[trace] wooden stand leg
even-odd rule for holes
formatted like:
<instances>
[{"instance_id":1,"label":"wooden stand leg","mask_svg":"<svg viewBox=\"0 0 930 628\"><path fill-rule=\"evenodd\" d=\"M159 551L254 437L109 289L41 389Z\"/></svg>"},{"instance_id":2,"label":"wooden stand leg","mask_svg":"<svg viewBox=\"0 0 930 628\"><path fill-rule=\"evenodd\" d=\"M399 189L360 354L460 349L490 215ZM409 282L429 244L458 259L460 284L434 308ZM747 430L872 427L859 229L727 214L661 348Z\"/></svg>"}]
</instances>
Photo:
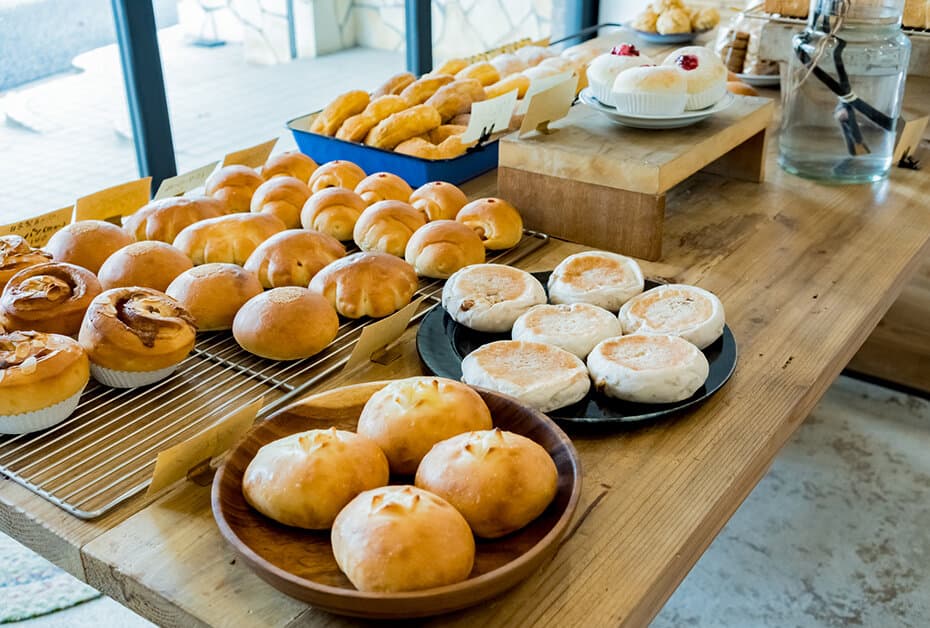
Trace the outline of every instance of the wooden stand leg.
<instances>
[{"instance_id":1,"label":"wooden stand leg","mask_svg":"<svg viewBox=\"0 0 930 628\"><path fill-rule=\"evenodd\" d=\"M705 167L703 171L721 175L736 179L762 183L765 178L765 160L767 144L767 132L763 130L747 140Z\"/></svg>"}]
</instances>

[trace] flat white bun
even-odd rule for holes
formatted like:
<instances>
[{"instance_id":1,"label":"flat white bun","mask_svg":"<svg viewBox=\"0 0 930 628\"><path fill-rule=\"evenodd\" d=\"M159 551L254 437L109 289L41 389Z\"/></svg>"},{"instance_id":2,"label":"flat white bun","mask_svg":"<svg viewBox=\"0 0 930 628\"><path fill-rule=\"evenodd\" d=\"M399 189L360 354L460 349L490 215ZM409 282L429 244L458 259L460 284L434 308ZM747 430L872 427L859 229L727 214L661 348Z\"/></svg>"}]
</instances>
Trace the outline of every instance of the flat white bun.
<instances>
[{"instance_id":1,"label":"flat white bun","mask_svg":"<svg viewBox=\"0 0 930 628\"><path fill-rule=\"evenodd\" d=\"M649 290L629 300L620 310L619 318L625 334L663 334L679 336L702 349L710 345L722 335L725 319L723 304L717 296L706 290L693 286L681 284L665 284Z\"/></svg>"},{"instance_id":2,"label":"flat white bun","mask_svg":"<svg viewBox=\"0 0 930 628\"><path fill-rule=\"evenodd\" d=\"M569 303L589 303L616 313L626 301L642 292L644 287L644 278L638 263L630 257L604 251L590 251L575 254L566 258L553 270L548 282L550 302L554 304Z\"/></svg>"},{"instance_id":3,"label":"flat white bun","mask_svg":"<svg viewBox=\"0 0 930 628\"><path fill-rule=\"evenodd\" d=\"M512 339L539 342L556 346L584 359L596 344L607 338L618 336L622 334L621 324L616 316L603 308L586 303L552 305L545 304L534 306L514 322L512 333Z\"/></svg>"},{"instance_id":4,"label":"flat white bun","mask_svg":"<svg viewBox=\"0 0 930 628\"><path fill-rule=\"evenodd\" d=\"M575 355L557 347L542 343L516 340L489 342L465 357L462 362L463 381L470 385L483 387L512 396L530 406L546 412L560 408L579 401L586 395L590 387L590 380L584 363Z\"/></svg>"},{"instance_id":5,"label":"flat white bun","mask_svg":"<svg viewBox=\"0 0 930 628\"><path fill-rule=\"evenodd\" d=\"M478 331L487 332L509 332L515 321L532 306L546 303L545 289L537 279L527 272L508 266L497 264L474 264L458 270L445 283L442 293L442 306L456 322Z\"/></svg>"},{"instance_id":6,"label":"flat white bun","mask_svg":"<svg viewBox=\"0 0 930 628\"><path fill-rule=\"evenodd\" d=\"M688 399L704 384L709 372L709 365L705 356L696 346L676 336L644 335L633 335L607 339L598 344L588 356L587 365L596 389L607 396L633 402L650 403L670 403Z\"/></svg>"}]
</instances>

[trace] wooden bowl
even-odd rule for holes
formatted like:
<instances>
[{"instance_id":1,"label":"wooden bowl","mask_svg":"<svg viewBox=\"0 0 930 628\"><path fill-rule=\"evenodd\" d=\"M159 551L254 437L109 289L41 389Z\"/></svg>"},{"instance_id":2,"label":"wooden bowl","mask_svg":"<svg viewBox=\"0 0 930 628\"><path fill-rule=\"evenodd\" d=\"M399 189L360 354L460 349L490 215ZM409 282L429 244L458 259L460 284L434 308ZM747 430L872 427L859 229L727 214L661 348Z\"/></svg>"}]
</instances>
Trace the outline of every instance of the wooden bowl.
<instances>
[{"instance_id":1,"label":"wooden bowl","mask_svg":"<svg viewBox=\"0 0 930 628\"><path fill-rule=\"evenodd\" d=\"M559 473L558 492L547 510L527 527L496 540L477 539L474 569L467 580L453 585L403 593L370 593L357 591L336 565L331 546L329 531L313 531L285 526L266 517L246 504L241 488L243 473L261 445L297 432L330 426L354 431L362 408L369 397L389 382L383 381L346 387L313 396L287 407L257 425L233 449L216 474L212 489L212 510L222 535L259 576L286 594L333 613L369 618L407 618L434 615L461 609L496 596L526 578L557 550L577 507L581 490L581 469L575 449L561 429L544 414L520 404L516 399L487 390L477 389L491 411L495 426L528 437L541 445L551 454ZM392 483L412 484L413 478L392 476Z\"/></svg>"}]
</instances>

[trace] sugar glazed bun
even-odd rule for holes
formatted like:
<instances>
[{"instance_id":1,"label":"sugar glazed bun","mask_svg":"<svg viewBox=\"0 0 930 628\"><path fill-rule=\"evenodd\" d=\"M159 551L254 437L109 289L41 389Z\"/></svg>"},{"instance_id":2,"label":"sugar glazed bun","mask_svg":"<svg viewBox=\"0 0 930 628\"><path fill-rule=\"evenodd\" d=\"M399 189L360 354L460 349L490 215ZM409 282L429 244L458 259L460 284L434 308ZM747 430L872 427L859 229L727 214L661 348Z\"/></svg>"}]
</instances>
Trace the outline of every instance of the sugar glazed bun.
<instances>
[{"instance_id":1,"label":"sugar glazed bun","mask_svg":"<svg viewBox=\"0 0 930 628\"><path fill-rule=\"evenodd\" d=\"M722 335L725 322L725 315L723 305L718 297L709 291L693 286L681 284L665 284L649 290L627 301L620 311L619 318L625 333L678 335L702 349L710 345Z\"/></svg>"},{"instance_id":2,"label":"sugar glazed bun","mask_svg":"<svg viewBox=\"0 0 930 628\"><path fill-rule=\"evenodd\" d=\"M475 230L488 250L498 250L510 248L519 243L523 235L523 221L518 211L508 202L498 198L482 198L468 203L460 210L455 219Z\"/></svg>"},{"instance_id":3,"label":"sugar glazed bun","mask_svg":"<svg viewBox=\"0 0 930 628\"><path fill-rule=\"evenodd\" d=\"M427 223L424 215L405 202L389 200L377 202L366 209L360 216L353 229L353 239L362 251L383 252L403 258L407 243L415 231Z\"/></svg>"},{"instance_id":4,"label":"sugar glazed bun","mask_svg":"<svg viewBox=\"0 0 930 628\"><path fill-rule=\"evenodd\" d=\"M334 556L339 567L358 590L365 592L391 592L414 591L454 584L468 578L474 564L475 542L468 524L457 510L440 497L412 486L386 486L361 493L341 511L334 522L331 536Z\"/></svg>"},{"instance_id":5,"label":"sugar glazed bun","mask_svg":"<svg viewBox=\"0 0 930 628\"><path fill-rule=\"evenodd\" d=\"M27 267L16 274L7 282L0 297L0 324L7 330L29 330L73 336L78 332L85 312L93 300L102 290L100 283L93 273L82 267L61 262L47 262Z\"/></svg>"},{"instance_id":6,"label":"sugar glazed bun","mask_svg":"<svg viewBox=\"0 0 930 628\"><path fill-rule=\"evenodd\" d=\"M511 334L513 340L524 340L554 345L568 351L582 359L601 341L608 338L622 335L622 328L618 319L614 314L600 307L586 303L552 305L545 304L532 307L515 322Z\"/></svg>"},{"instance_id":7,"label":"sugar glazed bun","mask_svg":"<svg viewBox=\"0 0 930 628\"><path fill-rule=\"evenodd\" d=\"M0 236L0 291L15 274L24 269L39 264L49 262L53 257L49 252L32 248L26 240L18 235L8 235Z\"/></svg>"},{"instance_id":8,"label":"sugar glazed bun","mask_svg":"<svg viewBox=\"0 0 930 628\"><path fill-rule=\"evenodd\" d=\"M637 262L631 258L614 253L603 251L587 251L568 256L558 264L551 274L548 283L550 302L554 304L589 303L616 313L623 303L642 292L644 285L643 274Z\"/></svg>"},{"instance_id":9,"label":"sugar glazed bun","mask_svg":"<svg viewBox=\"0 0 930 628\"><path fill-rule=\"evenodd\" d=\"M337 187L352 190L367 176L364 171L354 163L342 160L335 160L323 164L310 176L309 185L312 192L316 193L326 188Z\"/></svg>"},{"instance_id":10,"label":"sugar glazed bun","mask_svg":"<svg viewBox=\"0 0 930 628\"><path fill-rule=\"evenodd\" d=\"M91 272L97 273L102 264L111 254L134 241L134 237L112 223L98 220L87 220L70 223L51 236L44 248L54 260L82 266Z\"/></svg>"},{"instance_id":11,"label":"sugar glazed bun","mask_svg":"<svg viewBox=\"0 0 930 628\"><path fill-rule=\"evenodd\" d=\"M166 294L175 300L192 315L198 331L230 330L236 313L251 298L262 293L263 288L255 274L233 264L219 263L211 263L194 267L178 275L167 288Z\"/></svg>"},{"instance_id":12,"label":"sugar glazed bun","mask_svg":"<svg viewBox=\"0 0 930 628\"><path fill-rule=\"evenodd\" d=\"M384 119L391 115L409 107L409 103L400 95L385 95L372 100L363 112L350 117L342 125L336 133L338 139L354 142L362 142L372 128Z\"/></svg>"},{"instance_id":13,"label":"sugar glazed bun","mask_svg":"<svg viewBox=\"0 0 930 628\"><path fill-rule=\"evenodd\" d=\"M432 278L445 279L458 270L472 264L479 264L485 262L485 250L482 242L474 231L461 223L451 220L437 220L429 223L417 230L408 242L405 251L405 261L413 266L418 275Z\"/></svg>"},{"instance_id":14,"label":"sugar glazed bun","mask_svg":"<svg viewBox=\"0 0 930 628\"><path fill-rule=\"evenodd\" d=\"M275 234L257 247L244 264L245 269L255 273L264 288L272 288L286 286L297 286L306 287L314 275L331 262L345 256L345 248L337 239L320 232L302 229L290 229Z\"/></svg>"},{"instance_id":15,"label":"sugar glazed bun","mask_svg":"<svg viewBox=\"0 0 930 628\"><path fill-rule=\"evenodd\" d=\"M138 286L164 291L173 280L183 272L193 267L190 258L172 245L153 240L133 243L119 250L109 257L100 268L98 277L103 288L108 289L119 287Z\"/></svg>"},{"instance_id":16,"label":"sugar glazed bun","mask_svg":"<svg viewBox=\"0 0 930 628\"><path fill-rule=\"evenodd\" d=\"M546 291L537 279L525 271L501 264L474 264L455 272L445 283L442 293L442 306L455 321L477 331L490 332L509 332L517 319L534 305L546 303Z\"/></svg>"},{"instance_id":17,"label":"sugar glazed bun","mask_svg":"<svg viewBox=\"0 0 930 628\"><path fill-rule=\"evenodd\" d=\"M226 214L226 204L217 198L205 197L174 197L152 201L133 214L123 219L123 228L130 237L127 244L133 241L155 240L171 244L179 232L193 223L210 218L214 218Z\"/></svg>"},{"instance_id":18,"label":"sugar glazed bun","mask_svg":"<svg viewBox=\"0 0 930 628\"><path fill-rule=\"evenodd\" d=\"M455 185L442 181L436 181L427 183L420 187L411 194L409 201L412 206L422 212L428 221L439 220L454 220L459 211L468 203L466 195Z\"/></svg>"},{"instance_id":19,"label":"sugar glazed bun","mask_svg":"<svg viewBox=\"0 0 930 628\"><path fill-rule=\"evenodd\" d=\"M265 181L254 169L241 165L231 165L220 168L211 175L205 183L205 194L224 202L228 212L249 212L251 199L256 189Z\"/></svg>"},{"instance_id":20,"label":"sugar glazed bun","mask_svg":"<svg viewBox=\"0 0 930 628\"><path fill-rule=\"evenodd\" d=\"M369 175L356 186L355 191L365 202L369 206L379 201L390 200L408 202L413 191L411 187L401 178L396 175L386 172L380 172Z\"/></svg>"},{"instance_id":21,"label":"sugar glazed bun","mask_svg":"<svg viewBox=\"0 0 930 628\"><path fill-rule=\"evenodd\" d=\"M522 528L539 516L555 498L558 482L558 471L552 458L542 446L523 436L496 428L491 430L464 433L437 443L425 456L417 469L415 486L440 496L454 506L465 518L476 535L485 538L498 538Z\"/></svg>"},{"instance_id":22,"label":"sugar glazed bun","mask_svg":"<svg viewBox=\"0 0 930 628\"><path fill-rule=\"evenodd\" d=\"M314 276L309 285L310 290L325 297L341 315L350 318L370 317L377 318L385 317L406 306L410 301L418 286L417 276L413 268L402 259L386 253L370 252L360 252L342 258L330 264Z\"/></svg>"},{"instance_id":23,"label":"sugar glazed bun","mask_svg":"<svg viewBox=\"0 0 930 628\"><path fill-rule=\"evenodd\" d=\"M185 228L174 241L174 245L191 259L195 265L214 262L244 264L256 247L276 233L285 230L286 226L281 220L271 214L260 214L247 213L229 215L202 221Z\"/></svg>"},{"instance_id":24,"label":"sugar glazed bun","mask_svg":"<svg viewBox=\"0 0 930 628\"><path fill-rule=\"evenodd\" d=\"M336 337L339 324L338 316L328 301L305 288L292 286L271 289L249 300L236 314L232 329L234 337L243 349L261 357L276 360L293 360L306 358L320 352Z\"/></svg>"},{"instance_id":25,"label":"sugar glazed bun","mask_svg":"<svg viewBox=\"0 0 930 628\"><path fill-rule=\"evenodd\" d=\"M464 384L448 379L433 377L413 377L393 381L374 394L364 406L358 421L357 433L372 439L385 452L392 472L400 474L413 474L422 459L436 443L465 432L492 429L491 413L479 394Z\"/></svg>"},{"instance_id":26,"label":"sugar glazed bun","mask_svg":"<svg viewBox=\"0 0 930 628\"><path fill-rule=\"evenodd\" d=\"M368 93L362 90L352 90L339 96L329 103L313 121L310 128L311 132L332 137L348 118L362 112L370 102L370 97Z\"/></svg>"},{"instance_id":27,"label":"sugar glazed bun","mask_svg":"<svg viewBox=\"0 0 930 628\"><path fill-rule=\"evenodd\" d=\"M301 227L300 217L302 208L310 196L310 188L302 181L294 177L284 176L278 176L265 182L255 190L250 207L252 212L270 214L278 218L290 229Z\"/></svg>"},{"instance_id":28,"label":"sugar glazed bun","mask_svg":"<svg viewBox=\"0 0 930 628\"><path fill-rule=\"evenodd\" d=\"M441 125L442 117L436 108L425 104L420 104L388 116L374 127L365 138L365 144L371 146L386 150L391 150L406 140L425 133Z\"/></svg>"},{"instance_id":29,"label":"sugar glazed bun","mask_svg":"<svg viewBox=\"0 0 930 628\"><path fill-rule=\"evenodd\" d=\"M314 193L306 202L301 213L301 223L303 228L316 230L329 235L340 241L347 241L352 240L354 227L360 215L367 208L364 200L352 190L340 187L331 187Z\"/></svg>"},{"instance_id":30,"label":"sugar glazed bun","mask_svg":"<svg viewBox=\"0 0 930 628\"><path fill-rule=\"evenodd\" d=\"M262 176L267 180L271 179L278 176L290 176L298 179L307 184L310 177L318 167L315 161L308 156L296 151L289 151L275 155L269 157L262 169Z\"/></svg>"},{"instance_id":31,"label":"sugar glazed bun","mask_svg":"<svg viewBox=\"0 0 930 628\"><path fill-rule=\"evenodd\" d=\"M351 500L364 491L387 485L389 477L388 461L375 442L352 432L329 428L301 432L270 442L259 449L245 471L242 482L243 495L249 504L263 514L285 525L318 530L331 528L337 515Z\"/></svg>"}]
</instances>

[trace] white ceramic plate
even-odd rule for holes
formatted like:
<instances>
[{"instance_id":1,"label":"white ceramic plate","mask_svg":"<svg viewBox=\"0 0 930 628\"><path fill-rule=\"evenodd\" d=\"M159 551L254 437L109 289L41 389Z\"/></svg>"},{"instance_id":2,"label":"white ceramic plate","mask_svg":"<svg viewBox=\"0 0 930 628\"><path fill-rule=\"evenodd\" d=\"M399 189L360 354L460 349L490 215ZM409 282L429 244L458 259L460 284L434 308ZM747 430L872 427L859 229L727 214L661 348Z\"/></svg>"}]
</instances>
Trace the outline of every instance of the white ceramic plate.
<instances>
[{"instance_id":1,"label":"white ceramic plate","mask_svg":"<svg viewBox=\"0 0 930 628\"><path fill-rule=\"evenodd\" d=\"M701 121L716 113L724 110L734 102L734 97L728 91L723 98L711 107L694 111L686 111L682 114L670 115L644 115L620 113L613 107L603 104L595 98L589 88L584 88L578 96L582 103L600 112L613 122L621 126L644 129L669 129L685 127Z\"/></svg>"},{"instance_id":2,"label":"white ceramic plate","mask_svg":"<svg viewBox=\"0 0 930 628\"><path fill-rule=\"evenodd\" d=\"M780 83L780 78L779 74L771 75L736 74L741 81L753 86L761 87L772 86L778 86Z\"/></svg>"}]
</instances>

